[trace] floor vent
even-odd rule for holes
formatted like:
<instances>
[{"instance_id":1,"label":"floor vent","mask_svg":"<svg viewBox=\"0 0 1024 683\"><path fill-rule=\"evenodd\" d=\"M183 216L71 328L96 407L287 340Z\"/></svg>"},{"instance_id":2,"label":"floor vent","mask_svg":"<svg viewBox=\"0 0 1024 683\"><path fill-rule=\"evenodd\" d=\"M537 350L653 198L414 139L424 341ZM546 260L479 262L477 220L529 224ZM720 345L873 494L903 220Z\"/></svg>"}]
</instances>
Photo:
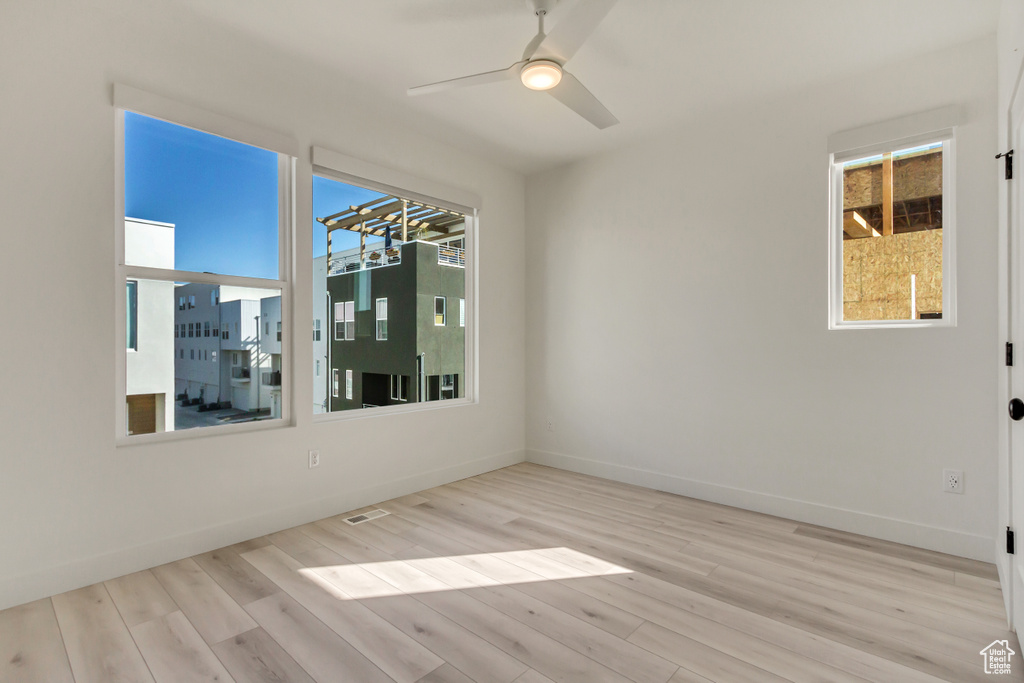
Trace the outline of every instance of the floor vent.
<instances>
[{"instance_id":1,"label":"floor vent","mask_svg":"<svg viewBox=\"0 0 1024 683\"><path fill-rule=\"evenodd\" d=\"M345 522L350 525L354 525L382 517L389 514L388 512L380 509L376 509L369 512L353 516L345 519Z\"/></svg>"}]
</instances>

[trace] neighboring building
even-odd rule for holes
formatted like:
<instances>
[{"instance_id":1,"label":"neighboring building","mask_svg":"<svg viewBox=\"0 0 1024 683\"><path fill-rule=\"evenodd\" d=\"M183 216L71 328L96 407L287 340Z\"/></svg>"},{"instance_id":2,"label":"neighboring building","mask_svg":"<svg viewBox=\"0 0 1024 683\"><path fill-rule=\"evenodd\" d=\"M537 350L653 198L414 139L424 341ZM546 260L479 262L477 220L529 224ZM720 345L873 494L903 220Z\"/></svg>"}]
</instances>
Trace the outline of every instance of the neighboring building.
<instances>
[{"instance_id":1,"label":"neighboring building","mask_svg":"<svg viewBox=\"0 0 1024 683\"><path fill-rule=\"evenodd\" d=\"M144 280L130 280L126 283L127 293L126 330L127 334L126 381L126 426L128 435L170 431L174 429L174 365L172 361L174 320L174 283ZM125 262L139 267L174 268L174 225L133 218L125 218Z\"/></svg>"},{"instance_id":2,"label":"neighboring building","mask_svg":"<svg viewBox=\"0 0 1024 683\"><path fill-rule=\"evenodd\" d=\"M267 297L268 290L192 283L176 286L175 291L175 329L174 372L176 393L200 399L205 403L230 401L233 408L246 411L269 410L273 417L281 416L281 301L279 295Z\"/></svg>"},{"instance_id":3,"label":"neighboring building","mask_svg":"<svg viewBox=\"0 0 1024 683\"><path fill-rule=\"evenodd\" d=\"M332 308L330 355L331 380L330 407L332 411L463 397L465 393L465 253L461 247L415 240L384 253L383 244L367 245L362 260L358 251L337 255L327 279L327 294Z\"/></svg>"}]
</instances>

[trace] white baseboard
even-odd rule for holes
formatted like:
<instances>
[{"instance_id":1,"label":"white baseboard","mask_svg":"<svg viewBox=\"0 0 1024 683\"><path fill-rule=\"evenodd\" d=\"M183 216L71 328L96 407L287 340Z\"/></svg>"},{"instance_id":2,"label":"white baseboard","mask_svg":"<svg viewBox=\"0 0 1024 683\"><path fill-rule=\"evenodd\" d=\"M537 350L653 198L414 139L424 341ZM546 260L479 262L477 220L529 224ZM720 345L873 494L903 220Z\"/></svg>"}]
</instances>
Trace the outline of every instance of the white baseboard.
<instances>
[{"instance_id":1,"label":"white baseboard","mask_svg":"<svg viewBox=\"0 0 1024 683\"><path fill-rule=\"evenodd\" d=\"M526 461L599 477L790 519L986 562L994 562L995 538L971 534L873 514L694 480L672 475L569 455L527 449Z\"/></svg>"},{"instance_id":2,"label":"white baseboard","mask_svg":"<svg viewBox=\"0 0 1024 683\"><path fill-rule=\"evenodd\" d=\"M176 536L164 538L90 557L80 558L59 566L41 568L31 574L0 579L0 610L170 562L330 516L519 463L525 460L525 451L518 450L420 473L356 491L304 502L287 508L266 512L252 517L214 525Z\"/></svg>"}]
</instances>

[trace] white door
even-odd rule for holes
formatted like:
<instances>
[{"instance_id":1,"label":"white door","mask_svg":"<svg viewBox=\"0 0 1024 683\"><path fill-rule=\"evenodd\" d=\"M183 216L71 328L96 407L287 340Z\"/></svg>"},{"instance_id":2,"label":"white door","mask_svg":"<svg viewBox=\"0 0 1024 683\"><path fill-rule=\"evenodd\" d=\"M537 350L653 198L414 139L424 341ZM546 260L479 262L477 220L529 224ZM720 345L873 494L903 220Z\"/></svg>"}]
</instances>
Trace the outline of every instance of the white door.
<instances>
[{"instance_id":1,"label":"white door","mask_svg":"<svg viewBox=\"0 0 1024 683\"><path fill-rule=\"evenodd\" d=\"M1007 190L1009 229L1009 248L1008 299L1010 339L1014 342L1014 362L1009 379L1009 396L1024 399L1024 227L1022 223L1024 198L1024 183L1020 182L1021 168L1019 157L1014 159L1013 180L1005 181ZM1005 597L1008 603L1010 624L1016 631L1024 622L1024 555L1024 491L1024 420L1008 422L1009 461L1006 473L1010 488L1007 493L1008 523L1016 532L1016 554L1008 556L1008 577L1003 587L1008 593ZM1024 153L1024 76L1022 76L1010 111L1009 124L1009 136L1010 148ZM1000 542L996 552L1005 552Z\"/></svg>"}]
</instances>

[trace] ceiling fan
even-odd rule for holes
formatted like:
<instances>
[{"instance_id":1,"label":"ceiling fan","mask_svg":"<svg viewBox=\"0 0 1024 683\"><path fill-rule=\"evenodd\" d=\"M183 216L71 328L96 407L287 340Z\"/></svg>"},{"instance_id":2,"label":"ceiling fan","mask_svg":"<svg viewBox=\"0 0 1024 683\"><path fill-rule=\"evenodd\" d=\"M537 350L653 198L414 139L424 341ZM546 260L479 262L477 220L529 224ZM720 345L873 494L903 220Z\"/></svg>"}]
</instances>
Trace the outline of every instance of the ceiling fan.
<instances>
[{"instance_id":1,"label":"ceiling fan","mask_svg":"<svg viewBox=\"0 0 1024 683\"><path fill-rule=\"evenodd\" d=\"M549 9L558 0L528 0L535 10L539 25L538 33L527 45L521 60L506 68L410 88L407 92L409 96L434 93L460 87L480 85L519 78L527 88L546 92L598 128L603 129L618 123L617 119L570 73L563 68L605 17L617 0L580 0L558 23L548 34L544 33L544 19Z\"/></svg>"}]
</instances>

